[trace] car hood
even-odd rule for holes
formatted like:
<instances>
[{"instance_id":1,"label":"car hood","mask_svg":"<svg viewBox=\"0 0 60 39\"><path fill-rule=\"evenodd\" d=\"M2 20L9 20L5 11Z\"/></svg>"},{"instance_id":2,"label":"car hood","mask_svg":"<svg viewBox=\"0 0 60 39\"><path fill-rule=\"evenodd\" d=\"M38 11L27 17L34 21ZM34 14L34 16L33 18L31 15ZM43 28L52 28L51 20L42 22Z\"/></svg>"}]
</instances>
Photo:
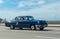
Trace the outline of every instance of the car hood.
<instances>
[{"instance_id":1,"label":"car hood","mask_svg":"<svg viewBox=\"0 0 60 39\"><path fill-rule=\"evenodd\" d=\"M44 20L31 20L37 22L38 21L43 22L47 22Z\"/></svg>"}]
</instances>

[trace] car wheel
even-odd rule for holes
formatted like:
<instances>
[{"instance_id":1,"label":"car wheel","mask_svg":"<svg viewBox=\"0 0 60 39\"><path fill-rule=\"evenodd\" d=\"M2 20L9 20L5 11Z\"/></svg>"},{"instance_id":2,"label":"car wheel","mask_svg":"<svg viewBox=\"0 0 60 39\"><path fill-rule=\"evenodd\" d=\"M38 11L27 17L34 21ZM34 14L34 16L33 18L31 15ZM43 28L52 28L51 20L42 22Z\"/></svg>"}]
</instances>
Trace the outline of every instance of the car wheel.
<instances>
[{"instance_id":1,"label":"car wheel","mask_svg":"<svg viewBox=\"0 0 60 39\"><path fill-rule=\"evenodd\" d=\"M44 28L40 28L40 30L44 30Z\"/></svg>"},{"instance_id":2,"label":"car wheel","mask_svg":"<svg viewBox=\"0 0 60 39\"><path fill-rule=\"evenodd\" d=\"M10 29L15 29L15 26L12 26L11 24Z\"/></svg>"},{"instance_id":3,"label":"car wheel","mask_svg":"<svg viewBox=\"0 0 60 39\"><path fill-rule=\"evenodd\" d=\"M31 30L36 30L36 27L33 25L31 25Z\"/></svg>"}]
</instances>

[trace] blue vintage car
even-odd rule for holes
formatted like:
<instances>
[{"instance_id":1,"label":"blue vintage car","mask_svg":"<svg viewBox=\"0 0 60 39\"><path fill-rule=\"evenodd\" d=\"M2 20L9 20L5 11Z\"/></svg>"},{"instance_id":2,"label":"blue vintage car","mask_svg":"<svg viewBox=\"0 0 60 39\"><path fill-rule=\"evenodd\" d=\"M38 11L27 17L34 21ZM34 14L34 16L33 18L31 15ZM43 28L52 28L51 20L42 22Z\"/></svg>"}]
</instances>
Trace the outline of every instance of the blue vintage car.
<instances>
[{"instance_id":1,"label":"blue vintage car","mask_svg":"<svg viewBox=\"0 0 60 39\"><path fill-rule=\"evenodd\" d=\"M8 27L10 27L10 29L15 29L17 27L20 29L27 28L31 28L29 29L36 30L38 27L41 31L42 30L46 27L48 26L46 21L42 20L36 20L32 17L34 16L18 16L14 18L15 19L10 22L5 22L5 25Z\"/></svg>"}]
</instances>

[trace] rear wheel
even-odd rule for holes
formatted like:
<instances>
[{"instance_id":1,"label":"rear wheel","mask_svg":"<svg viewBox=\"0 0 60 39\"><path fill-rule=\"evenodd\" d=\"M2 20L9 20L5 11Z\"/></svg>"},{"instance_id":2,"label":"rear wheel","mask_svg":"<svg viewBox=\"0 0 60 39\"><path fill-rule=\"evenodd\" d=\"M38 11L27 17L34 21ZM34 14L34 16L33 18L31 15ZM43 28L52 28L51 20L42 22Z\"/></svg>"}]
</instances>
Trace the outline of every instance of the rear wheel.
<instances>
[{"instance_id":1,"label":"rear wheel","mask_svg":"<svg viewBox=\"0 0 60 39\"><path fill-rule=\"evenodd\" d=\"M10 29L14 30L12 29L15 29L15 26L11 25L10 28Z\"/></svg>"},{"instance_id":2,"label":"rear wheel","mask_svg":"<svg viewBox=\"0 0 60 39\"><path fill-rule=\"evenodd\" d=\"M36 30L36 29L35 25L31 25L31 30Z\"/></svg>"}]
</instances>

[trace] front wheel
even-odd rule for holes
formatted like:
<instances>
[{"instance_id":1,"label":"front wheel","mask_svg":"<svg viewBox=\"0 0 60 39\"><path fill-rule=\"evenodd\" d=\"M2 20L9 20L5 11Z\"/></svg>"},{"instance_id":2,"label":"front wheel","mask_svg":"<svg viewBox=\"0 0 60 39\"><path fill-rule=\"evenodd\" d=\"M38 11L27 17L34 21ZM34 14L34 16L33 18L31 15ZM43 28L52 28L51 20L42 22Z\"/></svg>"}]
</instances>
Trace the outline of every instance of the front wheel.
<instances>
[{"instance_id":1,"label":"front wheel","mask_svg":"<svg viewBox=\"0 0 60 39\"><path fill-rule=\"evenodd\" d=\"M11 25L10 28L10 29L14 30L12 29L15 29L15 26Z\"/></svg>"},{"instance_id":2,"label":"front wheel","mask_svg":"<svg viewBox=\"0 0 60 39\"><path fill-rule=\"evenodd\" d=\"M33 25L31 25L31 30L36 30L36 27Z\"/></svg>"}]
</instances>

